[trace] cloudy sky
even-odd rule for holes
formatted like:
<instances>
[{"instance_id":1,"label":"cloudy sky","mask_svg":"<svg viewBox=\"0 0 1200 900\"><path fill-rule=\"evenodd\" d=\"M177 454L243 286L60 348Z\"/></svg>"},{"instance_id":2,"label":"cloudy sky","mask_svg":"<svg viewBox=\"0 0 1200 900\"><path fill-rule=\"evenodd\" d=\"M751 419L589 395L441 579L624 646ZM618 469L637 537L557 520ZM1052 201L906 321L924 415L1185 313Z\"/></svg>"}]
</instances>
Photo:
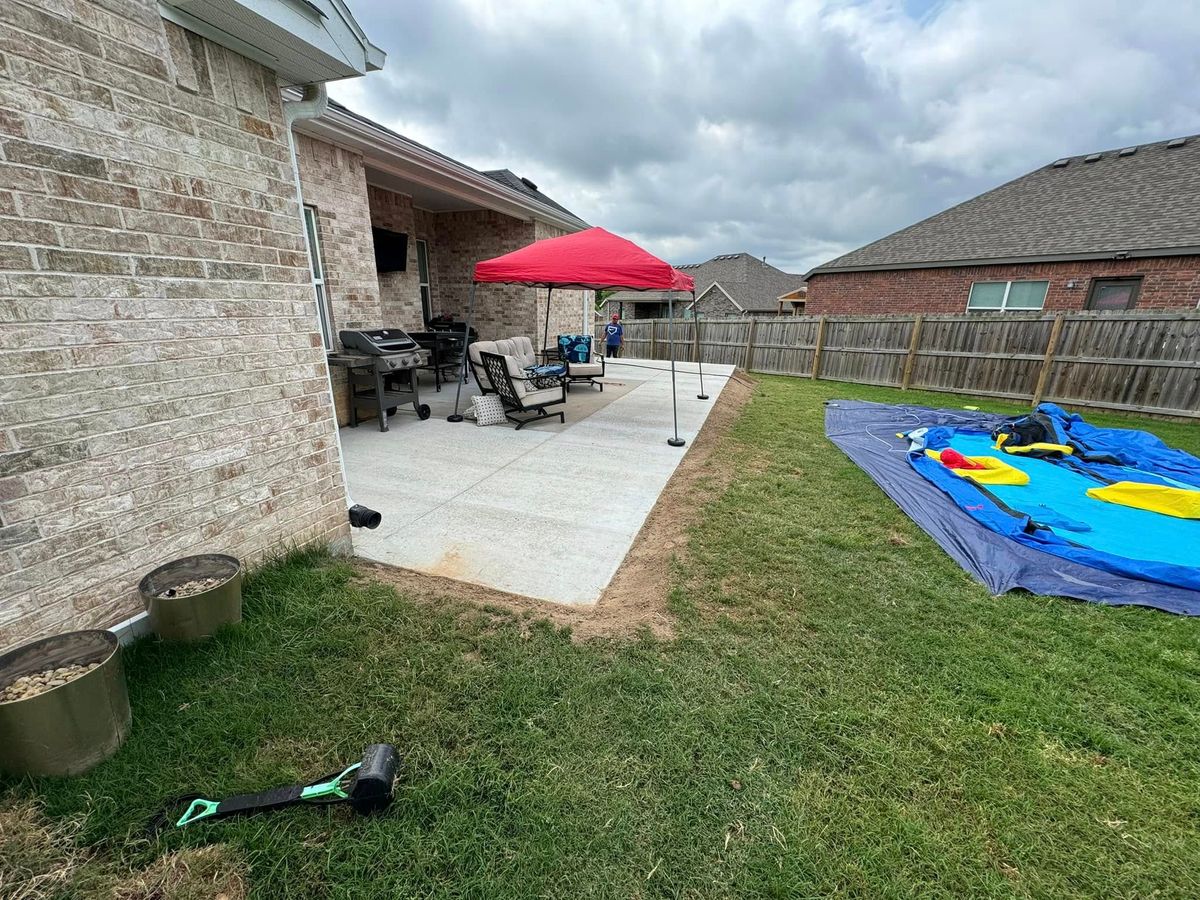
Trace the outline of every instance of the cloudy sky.
<instances>
[{"instance_id":1,"label":"cloudy sky","mask_svg":"<svg viewBox=\"0 0 1200 900\"><path fill-rule=\"evenodd\" d=\"M869 0L863 2L667 0L350 0L369 37L390 54L384 71L332 87L331 94L352 108L478 168L511 168L588 221L633 238L675 264L700 261L718 253L747 251L793 272L805 269L1062 156L1200 132L1200 6L1178 0Z\"/></svg>"}]
</instances>

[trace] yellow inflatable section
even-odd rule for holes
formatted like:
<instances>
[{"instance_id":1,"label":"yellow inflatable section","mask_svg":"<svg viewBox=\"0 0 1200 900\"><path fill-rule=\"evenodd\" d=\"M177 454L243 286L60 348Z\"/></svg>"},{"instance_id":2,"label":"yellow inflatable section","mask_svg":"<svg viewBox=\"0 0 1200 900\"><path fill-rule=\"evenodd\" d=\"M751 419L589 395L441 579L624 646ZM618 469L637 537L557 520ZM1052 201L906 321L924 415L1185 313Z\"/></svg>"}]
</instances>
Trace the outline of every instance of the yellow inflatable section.
<instances>
[{"instance_id":1,"label":"yellow inflatable section","mask_svg":"<svg viewBox=\"0 0 1200 900\"><path fill-rule=\"evenodd\" d=\"M953 473L981 484L1014 485L1026 485L1030 480L1028 474L1019 470L997 458L988 456L967 456L966 459L986 467L978 470L964 469L950 469ZM940 451L925 449L925 454L941 463Z\"/></svg>"},{"instance_id":2,"label":"yellow inflatable section","mask_svg":"<svg viewBox=\"0 0 1200 900\"><path fill-rule=\"evenodd\" d=\"M1142 509L1180 518L1200 519L1200 491L1161 485L1132 482L1117 482L1104 487L1088 489L1087 494L1092 498L1125 506Z\"/></svg>"},{"instance_id":3,"label":"yellow inflatable section","mask_svg":"<svg viewBox=\"0 0 1200 900\"><path fill-rule=\"evenodd\" d=\"M996 441L995 449L1012 454L1020 454L1059 453L1063 455L1073 455L1074 450L1071 446L1042 442L1036 442L1032 444L1007 446L1008 434L1000 434Z\"/></svg>"}]
</instances>

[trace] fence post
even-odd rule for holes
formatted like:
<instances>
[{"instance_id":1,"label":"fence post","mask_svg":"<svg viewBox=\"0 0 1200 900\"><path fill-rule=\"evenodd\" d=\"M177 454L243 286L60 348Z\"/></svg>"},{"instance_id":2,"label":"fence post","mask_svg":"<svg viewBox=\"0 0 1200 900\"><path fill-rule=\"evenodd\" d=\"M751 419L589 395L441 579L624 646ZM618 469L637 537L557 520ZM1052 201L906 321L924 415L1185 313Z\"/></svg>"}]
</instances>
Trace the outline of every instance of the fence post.
<instances>
[{"instance_id":1,"label":"fence post","mask_svg":"<svg viewBox=\"0 0 1200 900\"><path fill-rule=\"evenodd\" d=\"M826 326L826 316L822 315L819 320L815 344L811 378L815 380L819 379L820 364L824 341L824 337Z\"/></svg>"},{"instance_id":2,"label":"fence post","mask_svg":"<svg viewBox=\"0 0 1200 900\"><path fill-rule=\"evenodd\" d=\"M1044 358L1031 403L1034 408L1040 403L1048 382L1061 331L1064 323L1064 315L1060 313L1055 318L1047 344Z\"/></svg>"},{"instance_id":3,"label":"fence post","mask_svg":"<svg viewBox=\"0 0 1200 900\"><path fill-rule=\"evenodd\" d=\"M905 390L909 389L920 339L923 322L923 315L917 315L915 319L908 352L903 369L901 389Z\"/></svg>"},{"instance_id":4,"label":"fence post","mask_svg":"<svg viewBox=\"0 0 1200 900\"><path fill-rule=\"evenodd\" d=\"M757 319L751 316L748 321L747 336L744 349L743 369L748 372L752 370L754 348L753 344L756 330L756 325Z\"/></svg>"},{"instance_id":5,"label":"fence post","mask_svg":"<svg viewBox=\"0 0 1200 900\"><path fill-rule=\"evenodd\" d=\"M648 358L653 360L657 358L656 348L657 344L656 337L657 323L657 319L652 319L650 322L650 326L649 353Z\"/></svg>"}]
</instances>

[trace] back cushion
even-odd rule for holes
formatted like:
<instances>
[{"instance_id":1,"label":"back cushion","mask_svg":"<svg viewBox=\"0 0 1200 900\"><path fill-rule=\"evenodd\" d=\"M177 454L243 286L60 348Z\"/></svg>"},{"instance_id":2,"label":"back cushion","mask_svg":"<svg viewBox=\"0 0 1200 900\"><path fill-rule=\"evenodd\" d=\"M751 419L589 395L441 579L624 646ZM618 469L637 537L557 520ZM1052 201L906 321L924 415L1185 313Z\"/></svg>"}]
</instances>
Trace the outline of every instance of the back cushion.
<instances>
[{"instance_id":1,"label":"back cushion","mask_svg":"<svg viewBox=\"0 0 1200 900\"><path fill-rule=\"evenodd\" d=\"M591 360L591 335L567 334L558 336L559 354L560 359L566 362L585 363Z\"/></svg>"}]
</instances>

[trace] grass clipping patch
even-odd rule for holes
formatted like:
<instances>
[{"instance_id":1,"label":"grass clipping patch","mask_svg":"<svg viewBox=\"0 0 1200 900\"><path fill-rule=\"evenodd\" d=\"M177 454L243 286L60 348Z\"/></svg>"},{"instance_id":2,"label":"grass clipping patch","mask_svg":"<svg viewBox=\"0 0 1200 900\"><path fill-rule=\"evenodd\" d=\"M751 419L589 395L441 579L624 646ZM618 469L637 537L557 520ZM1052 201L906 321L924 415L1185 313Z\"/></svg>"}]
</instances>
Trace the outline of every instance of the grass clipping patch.
<instances>
[{"instance_id":1,"label":"grass clipping patch","mask_svg":"<svg viewBox=\"0 0 1200 900\"><path fill-rule=\"evenodd\" d=\"M183 850L163 856L144 869L131 870L94 851L77 846L81 822L69 819L56 821L49 819L32 800L8 797L0 809L0 896L8 900L50 900L63 897L106 898L110 900L243 900L246 896L246 867L238 852L221 845Z\"/></svg>"}]
</instances>

